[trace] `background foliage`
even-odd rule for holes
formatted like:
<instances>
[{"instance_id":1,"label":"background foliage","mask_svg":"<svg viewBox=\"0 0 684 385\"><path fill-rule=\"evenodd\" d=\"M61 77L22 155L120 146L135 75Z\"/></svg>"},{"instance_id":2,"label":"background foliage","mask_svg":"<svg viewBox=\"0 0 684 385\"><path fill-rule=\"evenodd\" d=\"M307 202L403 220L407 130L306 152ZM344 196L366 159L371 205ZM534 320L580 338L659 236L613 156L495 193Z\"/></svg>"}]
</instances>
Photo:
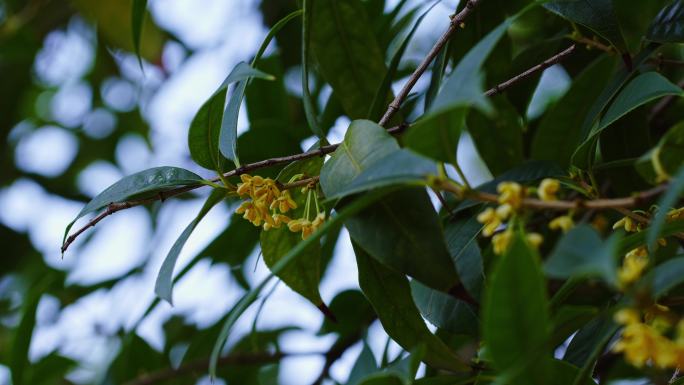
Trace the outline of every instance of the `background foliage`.
<instances>
[{"instance_id":1,"label":"background foliage","mask_svg":"<svg viewBox=\"0 0 684 385\"><path fill-rule=\"evenodd\" d=\"M164 21L161 1L0 0L0 235L6 256L0 260L0 361L10 384L185 384L208 379L241 384L301 383L303 381L347 384L587 384L636 379L655 384L678 383L679 367L684 364L684 331L681 330L682 232L681 193L684 191L684 108L682 108L684 1L558 0L545 2L500 0L446 2L347 0L250 2L263 27L255 38L233 26L225 39L240 46L200 98L180 93L181 103L159 108L159 98L200 54L222 48L199 46ZM293 218L325 217L307 237L285 225L267 231L231 213L257 196L235 193L250 181L246 174L273 178L279 196L286 190L298 207L286 213ZM78 329L68 316L88 302L106 301L103 318L120 318L107 326L89 324L94 340L49 342L52 323ZM95 275L78 267L88 263L78 255L118 258L116 242L145 244L137 263ZM108 220L138 215L145 228L125 224L105 233ZM154 111L170 115L172 131L149 123ZM194 288L178 304L178 286L195 272ZM173 111L189 104L182 97L197 98L184 121L175 121ZM352 284L331 291L325 283L351 276ZM156 322L161 336L150 338L145 322ZM215 314L199 322L196 314L209 307ZM287 370L289 360L304 359L299 370ZM45 225L51 235L46 239L31 228ZM116 297L127 284L133 298ZM572 222L568 227L553 224L561 216ZM185 210L182 220L171 221L172 213ZM35 196L54 196L54 201L31 199ZM202 286L203 281L221 281L217 286ZM49 214L67 205L58 218Z\"/></svg>"}]
</instances>

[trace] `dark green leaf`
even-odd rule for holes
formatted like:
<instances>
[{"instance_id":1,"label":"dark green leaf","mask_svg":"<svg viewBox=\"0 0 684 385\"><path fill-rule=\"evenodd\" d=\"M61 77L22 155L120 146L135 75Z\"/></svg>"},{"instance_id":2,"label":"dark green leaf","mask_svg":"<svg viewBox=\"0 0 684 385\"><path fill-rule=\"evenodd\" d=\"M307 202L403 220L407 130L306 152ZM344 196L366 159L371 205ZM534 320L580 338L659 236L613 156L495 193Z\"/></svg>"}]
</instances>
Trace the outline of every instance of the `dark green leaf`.
<instances>
[{"instance_id":1,"label":"dark green leaf","mask_svg":"<svg viewBox=\"0 0 684 385\"><path fill-rule=\"evenodd\" d=\"M173 271L175 267L177 259L186 242L196 227L208 212L225 197L226 192L220 189L214 189L195 218L184 230L175 242L161 265L155 284L155 292L158 297L166 301L170 304L173 304L172 296L173 284Z\"/></svg>"},{"instance_id":2,"label":"dark green leaf","mask_svg":"<svg viewBox=\"0 0 684 385\"><path fill-rule=\"evenodd\" d=\"M446 163L455 163L458 144L461 135L462 129L465 124L465 118L468 111L466 107L460 107L440 113L434 116L422 119L411 125L403 137L404 142L410 149L439 161Z\"/></svg>"},{"instance_id":3,"label":"dark green leaf","mask_svg":"<svg viewBox=\"0 0 684 385\"><path fill-rule=\"evenodd\" d=\"M626 44L618 23L613 7L612 0L558 0L545 3L544 7L549 10L572 22L580 24L590 29L607 40L621 52L625 52L626 48Z\"/></svg>"},{"instance_id":4,"label":"dark green leaf","mask_svg":"<svg viewBox=\"0 0 684 385\"><path fill-rule=\"evenodd\" d=\"M201 177L185 169L174 167L155 167L131 175L123 178L106 189L95 197L83 208L72 222L67 227L65 231L64 238L65 239L74 223L83 216L101 209L112 203L120 203L131 199L148 197L175 187L184 186L199 185L202 180Z\"/></svg>"},{"instance_id":5,"label":"dark green leaf","mask_svg":"<svg viewBox=\"0 0 684 385\"><path fill-rule=\"evenodd\" d=\"M416 154L409 150L401 149L391 153L385 157L376 161L357 176L344 188L336 194L327 198L338 198L365 191L395 185L424 185L428 183L428 176L437 176L437 166L434 161Z\"/></svg>"},{"instance_id":6,"label":"dark green leaf","mask_svg":"<svg viewBox=\"0 0 684 385\"><path fill-rule=\"evenodd\" d=\"M484 279L484 273L483 262L481 252L477 241L477 237L483 226L473 217L448 221L445 226L445 238L450 255L455 264L459 277L465 288L472 297L477 301L479 301Z\"/></svg>"},{"instance_id":7,"label":"dark green leaf","mask_svg":"<svg viewBox=\"0 0 684 385\"><path fill-rule=\"evenodd\" d=\"M313 4L310 29L311 48L319 64L321 72L339 99L347 115L352 119L364 118L368 115L369 104L373 99L386 72L383 56L370 22L366 15L361 0L350 0L348 1L320 1Z\"/></svg>"},{"instance_id":8,"label":"dark green leaf","mask_svg":"<svg viewBox=\"0 0 684 385\"><path fill-rule=\"evenodd\" d=\"M222 127L222 122L224 118L224 106L228 87L231 83L238 82L254 77L266 79L271 79L271 76L255 69L244 62L239 62L232 70L221 85L201 107L193 119L188 132L188 141L191 157L196 163L205 168L222 172L224 160L221 156L219 150L219 140ZM238 83L236 90L243 83Z\"/></svg>"},{"instance_id":9,"label":"dark green leaf","mask_svg":"<svg viewBox=\"0 0 684 385\"><path fill-rule=\"evenodd\" d=\"M684 1L680 0L674 0L672 3L662 9L655 18L650 26L646 36L647 39L655 42L668 43L672 42L679 43L684 42Z\"/></svg>"},{"instance_id":10,"label":"dark green leaf","mask_svg":"<svg viewBox=\"0 0 684 385\"><path fill-rule=\"evenodd\" d=\"M467 128L479 153L493 176L497 176L523 162L523 120L514 107L505 96L500 95L492 99L496 111L489 117L477 111L470 112L467 119Z\"/></svg>"},{"instance_id":11,"label":"dark green leaf","mask_svg":"<svg viewBox=\"0 0 684 385\"><path fill-rule=\"evenodd\" d=\"M516 368L516 378L525 379L525 383L549 383L549 369L546 363L550 355L547 346L550 329L545 284L536 252L530 248L520 233L516 233L512 245L496 266L487 289L483 310L483 335L494 367L503 372Z\"/></svg>"},{"instance_id":12,"label":"dark green leaf","mask_svg":"<svg viewBox=\"0 0 684 385\"><path fill-rule=\"evenodd\" d=\"M566 278L582 276L596 276L600 277L613 286L617 285L616 271L617 267L616 255L619 239L616 235L604 242L596 231L590 225L578 225L561 238L547 260L544 269L549 276L559 278Z\"/></svg>"},{"instance_id":13,"label":"dark green leaf","mask_svg":"<svg viewBox=\"0 0 684 385\"><path fill-rule=\"evenodd\" d=\"M142 68L142 62L140 56L140 44L143 26L147 5L147 0L133 0L132 4L131 15L132 35L133 41L133 45L136 56L138 57L139 63Z\"/></svg>"},{"instance_id":14,"label":"dark green leaf","mask_svg":"<svg viewBox=\"0 0 684 385\"><path fill-rule=\"evenodd\" d=\"M667 261L657 266L642 279L642 285L647 285L650 289L654 298L657 299L667 294L672 289L680 285L684 282L684 257L680 256Z\"/></svg>"},{"instance_id":15,"label":"dark green leaf","mask_svg":"<svg viewBox=\"0 0 684 385\"><path fill-rule=\"evenodd\" d=\"M614 67L615 61L613 57L606 55L596 60L574 79L569 89L562 98L545 113L535 133L531 150L531 155L533 159L547 160L554 161L563 166L568 166L572 155L581 139L581 126L586 115L600 92L605 86Z\"/></svg>"},{"instance_id":16,"label":"dark green leaf","mask_svg":"<svg viewBox=\"0 0 684 385\"><path fill-rule=\"evenodd\" d=\"M619 242L618 255L627 253L627 252L647 243L647 237L650 231L642 231L625 237ZM684 231L684 220L676 220L678 221L667 222L663 224L661 229L659 229L659 238L662 238L676 234Z\"/></svg>"},{"instance_id":17,"label":"dark green leaf","mask_svg":"<svg viewBox=\"0 0 684 385\"><path fill-rule=\"evenodd\" d=\"M342 338L352 335L367 327L375 318L375 314L371 306L361 292L357 290L346 290L336 295L330 303L329 309L336 317L337 323L326 317L323 321L319 334L337 333Z\"/></svg>"},{"instance_id":18,"label":"dark green leaf","mask_svg":"<svg viewBox=\"0 0 684 385\"><path fill-rule=\"evenodd\" d=\"M657 146L638 159L636 167L639 172L645 179L651 183L655 184L659 181L659 176L656 172L656 167L660 176L669 176L675 174L678 169L684 165L684 122L680 122L668 130L666 134L662 137Z\"/></svg>"},{"instance_id":19,"label":"dark green leaf","mask_svg":"<svg viewBox=\"0 0 684 385\"><path fill-rule=\"evenodd\" d=\"M662 236L661 231L666 222L668 213L676 204L684 192L684 166L682 166L672 179L666 192L658 202L659 209L650 224L647 230L647 235L646 242L649 251L653 252L658 238Z\"/></svg>"},{"instance_id":20,"label":"dark green leaf","mask_svg":"<svg viewBox=\"0 0 684 385\"><path fill-rule=\"evenodd\" d=\"M360 247L353 243L359 272L359 283L364 293L375 310L386 332L400 345L408 351L421 344L425 344L427 349L424 361L432 367L455 371L463 371L468 369L461 359L457 356L440 340L428 330L412 300L409 282L404 276L389 269L377 262Z\"/></svg>"},{"instance_id":21,"label":"dark green leaf","mask_svg":"<svg viewBox=\"0 0 684 385\"><path fill-rule=\"evenodd\" d=\"M379 369L373 353L367 343L364 341L362 350L352 368L346 383L346 385L357 385L361 383L363 379L372 374L377 372Z\"/></svg>"},{"instance_id":22,"label":"dark green leaf","mask_svg":"<svg viewBox=\"0 0 684 385\"><path fill-rule=\"evenodd\" d=\"M301 78L303 94L302 99L306 119L312 132L320 137L323 137L323 133L317 118L316 113L315 103L311 95L309 85L309 78L310 74L309 67L310 56L309 52L311 39L312 19L314 16L312 13L314 2L313 0L302 0L303 17L302 24L302 71Z\"/></svg>"},{"instance_id":23,"label":"dark green leaf","mask_svg":"<svg viewBox=\"0 0 684 385\"><path fill-rule=\"evenodd\" d=\"M597 310L595 307L587 306L579 306L568 305L564 306L561 306L552 318L553 330L551 337L551 346L557 346L567 340L569 336L578 330L597 315Z\"/></svg>"},{"instance_id":24,"label":"dark green leaf","mask_svg":"<svg viewBox=\"0 0 684 385\"><path fill-rule=\"evenodd\" d=\"M478 332L478 325L479 321L475 310L463 301L457 299L448 294L431 289L414 279L411 283L411 290L414 301L422 316L435 326L455 334L466 334L476 336Z\"/></svg>"},{"instance_id":25,"label":"dark green leaf","mask_svg":"<svg viewBox=\"0 0 684 385\"><path fill-rule=\"evenodd\" d=\"M603 350L605 345L617 330L618 326L613 321L611 313L606 312L595 318L578 331L571 341L564 355L563 360L582 368L583 371L593 366L593 363Z\"/></svg>"}]
</instances>

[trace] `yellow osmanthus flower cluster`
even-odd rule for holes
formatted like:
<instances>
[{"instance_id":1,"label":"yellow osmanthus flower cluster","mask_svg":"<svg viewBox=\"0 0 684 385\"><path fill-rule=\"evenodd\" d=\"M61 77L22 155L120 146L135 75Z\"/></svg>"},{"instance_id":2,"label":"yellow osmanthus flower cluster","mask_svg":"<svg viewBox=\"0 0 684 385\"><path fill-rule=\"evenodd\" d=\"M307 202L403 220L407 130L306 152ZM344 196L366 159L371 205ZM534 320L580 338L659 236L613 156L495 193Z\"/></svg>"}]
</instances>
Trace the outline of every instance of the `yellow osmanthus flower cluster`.
<instances>
[{"instance_id":1,"label":"yellow osmanthus flower cluster","mask_svg":"<svg viewBox=\"0 0 684 385\"><path fill-rule=\"evenodd\" d=\"M251 176L243 173L240 177L242 182L237 187L237 192L241 197L250 199L241 204L236 210L236 214L243 214L243 218L249 221L256 226L261 226L266 231L275 228L279 228L285 223L291 232L301 232L304 240L325 222L325 212L317 213L313 221L308 219L309 203L312 192L308 187L303 188L303 192L308 192L307 206L303 218L292 219L285 214L298 207L288 190L280 189L274 179L257 176ZM318 210L317 198L314 192L314 197Z\"/></svg>"},{"instance_id":2,"label":"yellow osmanthus flower cluster","mask_svg":"<svg viewBox=\"0 0 684 385\"><path fill-rule=\"evenodd\" d=\"M648 253L647 249L643 246L632 250L625 255L622 266L618 270L617 274L619 286L623 289L629 286L641 277L649 262Z\"/></svg>"},{"instance_id":3,"label":"yellow osmanthus flower cluster","mask_svg":"<svg viewBox=\"0 0 684 385\"><path fill-rule=\"evenodd\" d=\"M492 244L494 253L499 255L504 253L508 248L513 238L513 231L510 226L502 232L495 234L496 230L514 216L521 207L526 194L525 190L520 184L513 182L502 182L497 187L499 207L493 208L487 208L477 216L477 220L484 225L482 232L483 236L488 237L492 237ZM542 235L535 233L529 233L526 236L528 242L534 247L539 247L543 241Z\"/></svg>"},{"instance_id":4,"label":"yellow osmanthus flower cluster","mask_svg":"<svg viewBox=\"0 0 684 385\"><path fill-rule=\"evenodd\" d=\"M667 307L656 305L644 314L643 321L640 311L629 308L618 311L614 318L617 323L624 326L619 341L612 347L614 352L623 353L626 361L639 368L648 365L663 369L668 368L679 368L684 367L684 321L680 320L675 325ZM668 333L675 336L674 340L668 337Z\"/></svg>"}]
</instances>

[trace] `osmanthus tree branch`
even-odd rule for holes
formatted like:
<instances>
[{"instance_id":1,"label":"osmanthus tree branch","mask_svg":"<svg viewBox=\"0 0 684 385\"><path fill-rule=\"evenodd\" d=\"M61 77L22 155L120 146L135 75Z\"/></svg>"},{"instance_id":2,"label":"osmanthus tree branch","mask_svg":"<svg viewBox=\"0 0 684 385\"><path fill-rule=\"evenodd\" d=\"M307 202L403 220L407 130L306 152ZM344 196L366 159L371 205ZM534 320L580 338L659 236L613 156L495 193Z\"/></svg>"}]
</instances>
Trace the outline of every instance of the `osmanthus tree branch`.
<instances>
[{"instance_id":1,"label":"osmanthus tree branch","mask_svg":"<svg viewBox=\"0 0 684 385\"><path fill-rule=\"evenodd\" d=\"M379 125L384 126L390 121L393 116L399 109L417 82L454 33L471 13L481 0L468 0L462 10L458 13L452 16L449 26L447 29L437 41L420 64L418 66L411 75L408 80L388 107L385 113L379 121Z\"/></svg>"},{"instance_id":2,"label":"osmanthus tree branch","mask_svg":"<svg viewBox=\"0 0 684 385\"><path fill-rule=\"evenodd\" d=\"M62 254L66 251L78 236L110 215L122 210L159 201L163 201L171 197L185 193L206 186L202 184L198 184L169 190L148 198L123 202L112 203L100 214L93 218L81 228L67 238L61 248ZM267 159L244 165L223 174L223 178L238 176L255 170L305 159L324 156L335 151L340 143L321 147L317 149L297 154ZM485 92L485 96L492 96L503 92L512 86L549 67L563 60L575 51L574 45L523 72L493 87ZM407 122L387 129L387 132L393 135L398 135L402 133L410 126ZM219 182L222 178L216 177L210 182Z\"/></svg>"},{"instance_id":3,"label":"osmanthus tree branch","mask_svg":"<svg viewBox=\"0 0 684 385\"><path fill-rule=\"evenodd\" d=\"M170 368L150 373L146 373L128 382L123 385L148 385L160 383L182 376L189 375L193 373L204 373L209 363L209 358L205 359L200 359L188 362L174 369ZM274 353L263 352L259 353L233 353L218 359L218 366L233 366L274 363L278 362L282 359L287 357L321 355L327 354L327 352L316 352L298 353L276 352Z\"/></svg>"}]
</instances>

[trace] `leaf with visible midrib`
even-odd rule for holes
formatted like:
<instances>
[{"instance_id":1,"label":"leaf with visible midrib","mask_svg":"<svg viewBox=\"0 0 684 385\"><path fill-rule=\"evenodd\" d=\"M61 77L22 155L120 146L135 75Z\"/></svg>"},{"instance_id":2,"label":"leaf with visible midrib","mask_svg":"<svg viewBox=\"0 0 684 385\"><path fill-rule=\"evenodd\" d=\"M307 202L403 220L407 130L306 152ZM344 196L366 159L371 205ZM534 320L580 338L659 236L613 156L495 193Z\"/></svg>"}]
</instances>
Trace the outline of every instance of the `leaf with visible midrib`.
<instances>
[{"instance_id":1,"label":"leaf with visible midrib","mask_svg":"<svg viewBox=\"0 0 684 385\"><path fill-rule=\"evenodd\" d=\"M673 42L680 43L684 42L684 1L680 0L675 0L660 11L653 21L649 28L646 38L649 40L664 43L669 43Z\"/></svg>"},{"instance_id":2,"label":"leaf with visible midrib","mask_svg":"<svg viewBox=\"0 0 684 385\"><path fill-rule=\"evenodd\" d=\"M156 193L162 192L175 187L194 185L199 185L202 180L200 176L182 168L172 167L155 167L128 176L123 178L103 191L95 197L83 208L72 222L67 225L64 235L65 240L71 228L76 221L87 214L97 211L107 206L112 203L119 203L134 198L141 198L154 195Z\"/></svg>"},{"instance_id":3,"label":"leaf with visible midrib","mask_svg":"<svg viewBox=\"0 0 684 385\"><path fill-rule=\"evenodd\" d=\"M371 103L386 73L386 69L382 53L360 0L348 0L346 1L318 1L312 4L313 10L311 18L311 48L318 62L322 74L330 84L348 116L353 119L366 118Z\"/></svg>"},{"instance_id":4,"label":"leaf with visible midrib","mask_svg":"<svg viewBox=\"0 0 684 385\"><path fill-rule=\"evenodd\" d=\"M271 75L255 69L246 63L240 62L233 69L216 91L212 95L200 108L191 123L188 133L188 143L191 156L196 163L205 168L222 172L225 159L221 155L219 148L220 131L224 115L224 107L228 86L233 83L242 81L254 77L266 79L272 79Z\"/></svg>"},{"instance_id":5,"label":"leaf with visible midrib","mask_svg":"<svg viewBox=\"0 0 684 385\"><path fill-rule=\"evenodd\" d=\"M423 321L412 299L408 280L402 275L387 268L373 259L354 242L352 242L356 256L359 273L359 283L364 293L375 310L386 332L400 345L408 351L421 344L425 344L427 349L424 360L428 365L437 368L455 371L465 371L469 370L468 366L438 338L431 333Z\"/></svg>"}]
</instances>

